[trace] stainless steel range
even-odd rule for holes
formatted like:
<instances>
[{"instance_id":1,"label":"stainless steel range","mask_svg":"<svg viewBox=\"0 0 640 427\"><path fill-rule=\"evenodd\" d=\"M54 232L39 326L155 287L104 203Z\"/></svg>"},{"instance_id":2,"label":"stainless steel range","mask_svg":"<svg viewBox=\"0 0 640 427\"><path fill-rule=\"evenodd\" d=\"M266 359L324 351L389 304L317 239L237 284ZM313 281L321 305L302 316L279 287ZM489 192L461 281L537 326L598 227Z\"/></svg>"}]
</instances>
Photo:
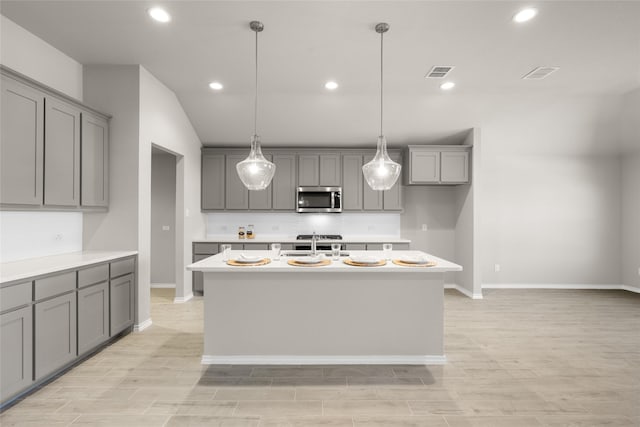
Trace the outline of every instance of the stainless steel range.
<instances>
[{"instance_id":1,"label":"stainless steel range","mask_svg":"<svg viewBox=\"0 0 640 427\"><path fill-rule=\"evenodd\" d=\"M299 243L294 243L294 250L311 250L313 245L309 242ZM342 236L329 234L330 235L315 235L317 240L342 240ZM331 251L331 243L319 243L315 246L317 251ZM298 240L312 240L313 235L297 235L296 238ZM345 250L345 244L342 244L340 249Z\"/></svg>"}]
</instances>

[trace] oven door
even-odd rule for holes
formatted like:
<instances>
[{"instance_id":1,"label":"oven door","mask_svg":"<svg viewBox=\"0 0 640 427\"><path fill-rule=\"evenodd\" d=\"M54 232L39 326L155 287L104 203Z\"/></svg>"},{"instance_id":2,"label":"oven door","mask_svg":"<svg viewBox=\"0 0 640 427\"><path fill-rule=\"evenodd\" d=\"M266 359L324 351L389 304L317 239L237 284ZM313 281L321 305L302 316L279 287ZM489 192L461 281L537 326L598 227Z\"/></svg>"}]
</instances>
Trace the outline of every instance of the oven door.
<instances>
[{"instance_id":1,"label":"oven door","mask_svg":"<svg viewBox=\"0 0 640 427\"><path fill-rule=\"evenodd\" d=\"M339 187L298 187L297 192L297 212L303 213L316 212L325 212L332 213L341 212L340 193L341 192Z\"/></svg>"}]
</instances>

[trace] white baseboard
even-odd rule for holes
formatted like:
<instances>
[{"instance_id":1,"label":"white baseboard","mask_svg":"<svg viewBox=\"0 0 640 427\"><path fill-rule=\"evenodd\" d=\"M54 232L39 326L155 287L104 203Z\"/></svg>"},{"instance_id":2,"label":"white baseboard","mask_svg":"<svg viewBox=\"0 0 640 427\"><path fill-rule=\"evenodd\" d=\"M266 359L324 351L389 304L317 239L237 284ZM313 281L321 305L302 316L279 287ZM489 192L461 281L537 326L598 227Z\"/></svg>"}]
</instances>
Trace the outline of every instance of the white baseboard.
<instances>
[{"instance_id":1,"label":"white baseboard","mask_svg":"<svg viewBox=\"0 0 640 427\"><path fill-rule=\"evenodd\" d=\"M176 288L176 285L173 283L151 283L150 286L152 288Z\"/></svg>"},{"instance_id":2,"label":"white baseboard","mask_svg":"<svg viewBox=\"0 0 640 427\"><path fill-rule=\"evenodd\" d=\"M468 297L474 299L483 299L483 295L480 293L473 293L467 289L454 283L444 284L445 289L454 289Z\"/></svg>"},{"instance_id":3,"label":"white baseboard","mask_svg":"<svg viewBox=\"0 0 640 427\"><path fill-rule=\"evenodd\" d=\"M175 297L174 299L174 303L184 303L190 300L194 297L193 293L191 293L183 297Z\"/></svg>"},{"instance_id":4,"label":"white baseboard","mask_svg":"<svg viewBox=\"0 0 640 427\"><path fill-rule=\"evenodd\" d=\"M348 356L305 356L288 355L276 356L272 355L238 356L221 356L203 355L201 361L202 364L208 365L212 364L253 365L335 365L340 364L375 365L439 365L446 364L447 360L445 355L440 356L436 355L398 355L380 356L376 355Z\"/></svg>"},{"instance_id":5,"label":"white baseboard","mask_svg":"<svg viewBox=\"0 0 640 427\"><path fill-rule=\"evenodd\" d=\"M623 290L638 293L640 293L640 289L620 284L483 284L482 289L564 289L587 290Z\"/></svg>"},{"instance_id":6,"label":"white baseboard","mask_svg":"<svg viewBox=\"0 0 640 427\"><path fill-rule=\"evenodd\" d=\"M140 332L146 329L152 325L152 320L153 319L149 318L138 324L134 325L134 332Z\"/></svg>"}]
</instances>

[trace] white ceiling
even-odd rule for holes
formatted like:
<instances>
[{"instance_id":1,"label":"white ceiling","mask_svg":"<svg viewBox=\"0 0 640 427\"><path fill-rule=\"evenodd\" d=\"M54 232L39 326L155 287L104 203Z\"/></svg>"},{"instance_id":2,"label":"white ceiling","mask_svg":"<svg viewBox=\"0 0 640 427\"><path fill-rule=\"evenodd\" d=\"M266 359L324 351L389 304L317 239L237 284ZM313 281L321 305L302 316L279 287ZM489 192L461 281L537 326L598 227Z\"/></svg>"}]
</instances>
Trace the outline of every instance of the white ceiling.
<instances>
[{"instance_id":1,"label":"white ceiling","mask_svg":"<svg viewBox=\"0 0 640 427\"><path fill-rule=\"evenodd\" d=\"M542 105L545 99L622 94L640 86L640 1L537 1L526 3L540 9L537 19L519 26L510 19L525 3L518 1L290 1L286 2L266 1L13 1L2 0L1 13L83 64L141 64L175 92L204 144L247 144L253 129L254 34L248 27L249 20L261 20L266 28L260 35L260 98L258 131L265 145L374 145L379 125L379 35L374 32L375 24L384 20L392 27L385 37L385 130L391 146L445 137L481 123L516 103L520 105L529 100ZM457 83L455 90L445 93L439 89L440 80L424 80L424 76L433 65L456 65L449 78ZM559 70L543 81L527 81L520 78L537 66L560 66ZM158 3L172 14L172 23L160 24L150 20L145 10ZM327 92L322 85L331 78L341 85L336 92ZM226 85L222 92L212 92L207 85L215 79Z\"/></svg>"}]
</instances>

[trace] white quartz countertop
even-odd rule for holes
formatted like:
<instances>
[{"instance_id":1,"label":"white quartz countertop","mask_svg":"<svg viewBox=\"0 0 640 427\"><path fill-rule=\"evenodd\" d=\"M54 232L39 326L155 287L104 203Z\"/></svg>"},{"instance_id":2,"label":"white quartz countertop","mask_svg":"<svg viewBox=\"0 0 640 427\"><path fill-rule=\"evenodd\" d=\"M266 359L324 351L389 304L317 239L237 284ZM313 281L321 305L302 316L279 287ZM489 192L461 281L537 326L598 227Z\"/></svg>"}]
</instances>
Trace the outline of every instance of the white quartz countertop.
<instances>
[{"instance_id":1,"label":"white quartz countertop","mask_svg":"<svg viewBox=\"0 0 640 427\"><path fill-rule=\"evenodd\" d=\"M274 235L258 236L252 239L238 239L237 236L222 235L218 236L210 235L203 239L193 241L196 243L219 242L224 243L292 243L309 242L311 240L297 240L295 236L278 236ZM318 239L317 242L328 242L355 243L411 243L411 240L397 237L381 236L370 235L366 236L343 236L342 240L324 240Z\"/></svg>"},{"instance_id":2,"label":"white quartz countertop","mask_svg":"<svg viewBox=\"0 0 640 427\"><path fill-rule=\"evenodd\" d=\"M392 251L391 259L396 259L406 256L425 256L437 263L435 267L410 267L400 266L388 261L385 266L371 267L363 267L347 265L343 261L347 257L343 257L338 261L333 261L330 265L314 267L306 267L292 266L287 263L289 259L295 259L295 257L280 256L280 260L272 260L269 264L258 266L229 266L223 260L223 254L218 254L187 266L188 270L195 271L224 273L231 272L250 272L258 274L272 272L307 272L311 273L336 272L351 272L355 273L372 272L386 273L395 272L426 272L439 273L455 271L462 271L462 266L420 251ZM383 251L349 251L350 256L374 256L383 258ZM257 251L251 250L247 255L271 258L271 251ZM234 259L240 256L245 251L230 251L230 259Z\"/></svg>"},{"instance_id":3,"label":"white quartz countertop","mask_svg":"<svg viewBox=\"0 0 640 427\"><path fill-rule=\"evenodd\" d=\"M0 263L0 283L6 283L53 273L70 269L76 269L88 265L111 261L120 258L137 255L137 251L83 251L44 257L33 258L11 262L4 263Z\"/></svg>"}]
</instances>

